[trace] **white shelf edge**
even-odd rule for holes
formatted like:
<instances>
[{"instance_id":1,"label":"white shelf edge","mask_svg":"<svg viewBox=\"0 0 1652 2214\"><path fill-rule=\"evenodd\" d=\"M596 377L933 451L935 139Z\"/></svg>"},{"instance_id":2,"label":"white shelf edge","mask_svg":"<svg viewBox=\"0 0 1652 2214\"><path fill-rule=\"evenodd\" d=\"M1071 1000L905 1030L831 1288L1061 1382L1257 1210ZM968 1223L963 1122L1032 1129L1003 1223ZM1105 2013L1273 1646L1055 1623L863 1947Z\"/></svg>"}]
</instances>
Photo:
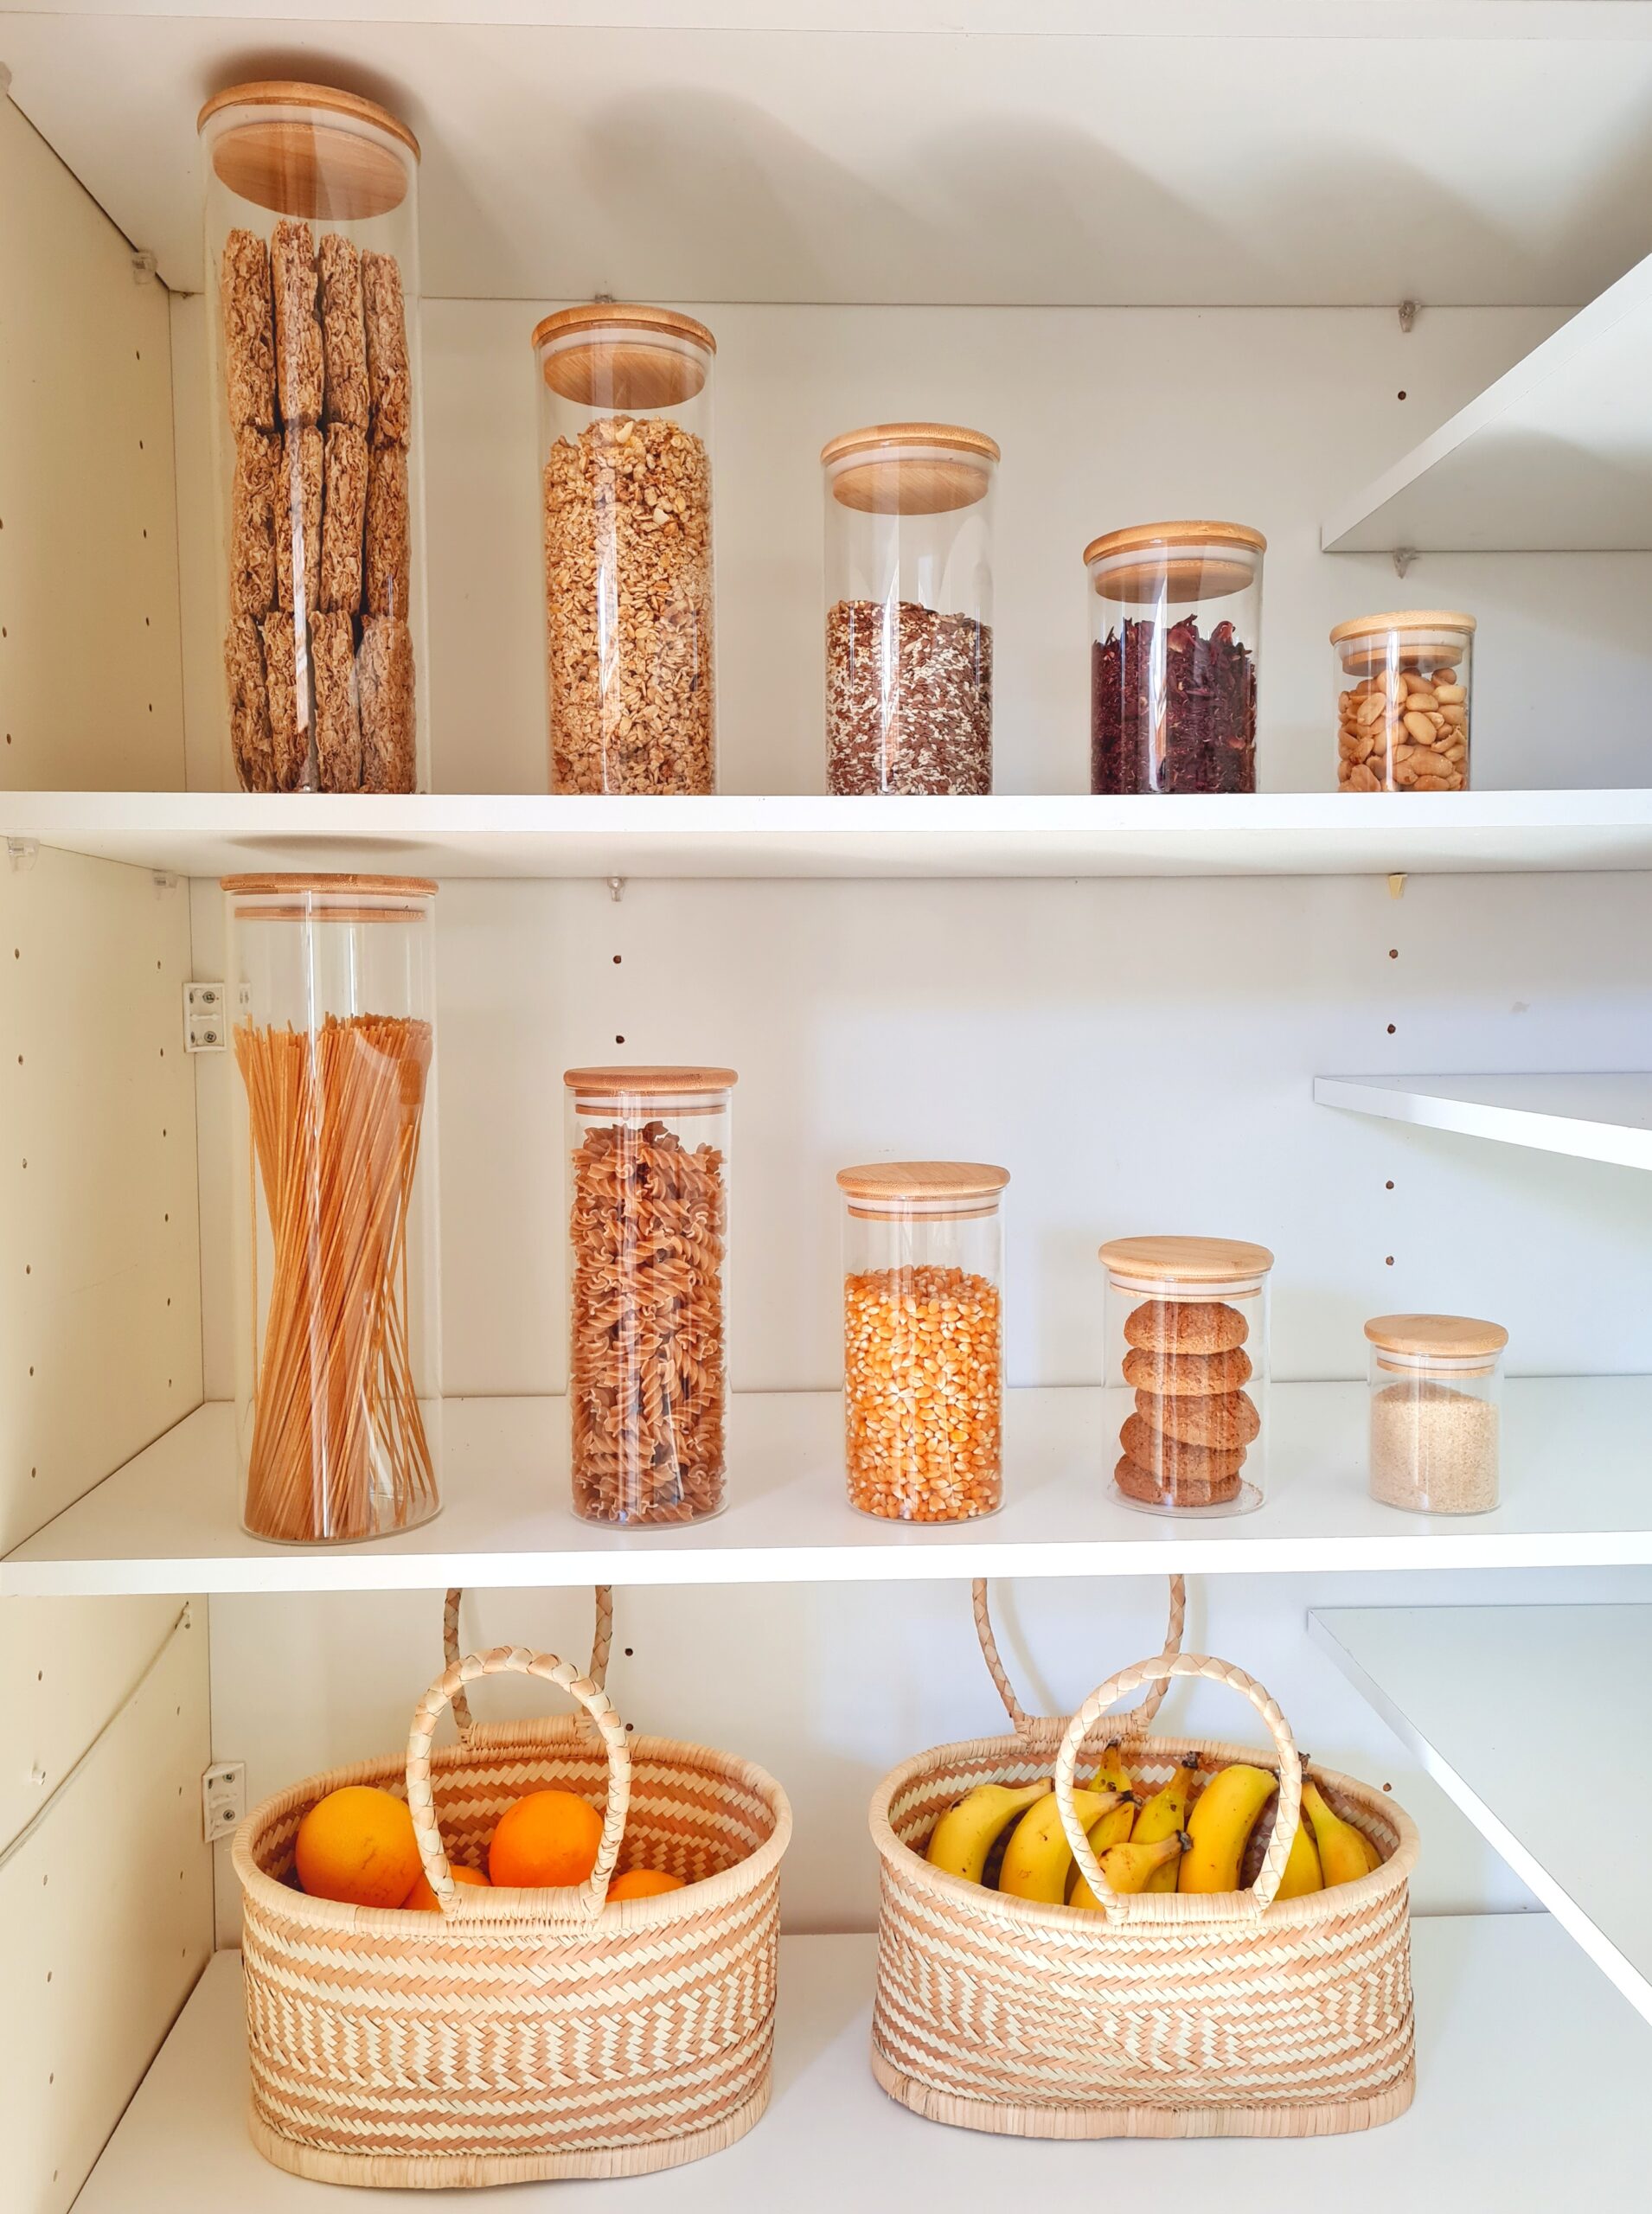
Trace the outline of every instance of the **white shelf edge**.
<instances>
[{"instance_id":1,"label":"white shelf edge","mask_svg":"<svg viewBox=\"0 0 1652 2214\"><path fill-rule=\"evenodd\" d=\"M1642 2018L1652 2024L1652 1984L1577 1904L1563 1886L1437 1750L1423 1731L1338 1640L1323 1609L1308 1613L1309 1634L1435 1781L1596 1966ZM1638 1870L1628 1880L1642 1880Z\"/></svg>"},{"instance_id":2,"label":"white shelf edge","mask_svg":"<svg viewBox=\"0 0 1652 2214\"><path fill-rule=\"evenodd\" d=\"M1652 1129L1638 1123L1566 1114L1542 1105L1520 1104L1521 1087L1563 1097L1570 1083L1581 1090L1591 1085L1608 1096L1615 1085L1626 1095L1652 1104L1652 1074L1601 1074L1478 1077L1471 1075L1319 1077L1314 1080L1314 1099L1320 1104L1418 1127L1434 1129L1568 1156L1642 1170L1652 1169ZM1470 1097L1476 1091L1508 1097Z\"/></svg>"}]
</instances>

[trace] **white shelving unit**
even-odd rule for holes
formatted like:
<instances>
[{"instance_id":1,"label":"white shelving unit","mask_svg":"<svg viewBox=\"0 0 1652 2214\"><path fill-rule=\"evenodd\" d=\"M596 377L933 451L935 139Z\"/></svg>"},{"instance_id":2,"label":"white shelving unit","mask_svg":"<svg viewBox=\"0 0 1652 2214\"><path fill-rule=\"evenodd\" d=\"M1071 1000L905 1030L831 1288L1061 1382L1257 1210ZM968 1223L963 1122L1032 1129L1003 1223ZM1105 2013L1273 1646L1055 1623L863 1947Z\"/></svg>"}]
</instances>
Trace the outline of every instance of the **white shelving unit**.
<instances>
[{"instance_id":1,"label":"white shelving unit","mask_svg":"<svg viewBox=\"0 0 1652 2214\"><path fill-rule=\"evenodd\" d=\"M1652 1073L1621 1072L1487 1076L1329 1077L1316 1078L1313 1095L1320 1104L1422 1128L1441 1129L1546 1152L1642 1169L1652 1169Z\"/></svg>"},{"instance_id":2,"label":"white shelving unit","mask_svg":"<svg viewBox=\"0 0 1652 2214\"><path fill-rule=\"evenodd\" d=\"M1637 1843L1652 1822L1652 1606L1497 1606L1324 1609L1309 1616L1312 1635L1636 2010L1652 2023L1652 1912Z\"/></svg>"},{"instance_id":3,"label":"white shelving unit","mask_svg":"<svg viewBox=\"0 0 1652 2214\"><path fill-rule=\"evenodd\" d=\"M812 2214L848 2204L880 2210L915 2175L933 2198L1004 2202L1031 2191L1046 2199L1085 2200L1104 2166L1109 2192L1132 2204L1162 2192L1167 2169L1194 2195L1217 2194L1228 2214L1272 2214L1282 2181L1348 2214L1391 2214L1395 2204L1481 2205L1492 2172L1502 2214L1546 2214L1572 2194L1632 2205L1644 2179L1638 2117L1652 2057L1652 2032L1604 1987L1547 1916L1447 1917L1412 1924L1418 2083L1412 2110L1398 2122L1358 2136L1292 2140L1041 2142L936 2128L906 2112L875 2087L866 2059L874 1941L861 1936L782 1940L774 2101L760 2125L725 2154L638 2181L518 2186L511 2203L538 2214L707 2214L784 2203ZM79 2214L314 2214L337 2195L266 2166L247 2141L240 1974L235 1955L217 1955L81 2195ZM429 2193L375 2192L375 2204L412 2211Z\"/></svg>"},{"instance_id":4,"label":"white shelving unit","mask_svg":"<svg viewBox=\"0 0 1652 2214\"><path fill-rule=\"evenodd\" d=\"M901 1582L997 1577L1267 1573L1304 1571L1652 1566L1652 1498L1646 1483L1646 1440L1652 1432L1652 1377L1514 1380L1509 1389L1504 1503L1492 1513L1458 1521L1399 1513L1371 1501L1365 1484L1366 1387L1359 1383L1288 1384L1273 1387L1267 1500L1256 1513L1231 1519L1158 1518L1124 1507L1105 1485L1105 1447L1129 1407L1128 1392L1012 1390L1006 1413L1006 1506L983 1522L928 1529L881 1524L852 1511L842 1496L841 1405L838 1394L737 1394L731 1402L729 1505L719 1517L687 1530L618 1532L586 1526L570 1513L565 1404L559 1400L451 1400L445 1409L445 1507L434 1521L396 1539L332 1548L286 1548L249 1539L240 1530L232 1409L223 1402L203 1406L0 1562L0 1597L163 1592L388 1591L463 1586ZM1566 1480L1578 1464L1591 1471L1586 1486Z\"/></svg>"}]
</instances>

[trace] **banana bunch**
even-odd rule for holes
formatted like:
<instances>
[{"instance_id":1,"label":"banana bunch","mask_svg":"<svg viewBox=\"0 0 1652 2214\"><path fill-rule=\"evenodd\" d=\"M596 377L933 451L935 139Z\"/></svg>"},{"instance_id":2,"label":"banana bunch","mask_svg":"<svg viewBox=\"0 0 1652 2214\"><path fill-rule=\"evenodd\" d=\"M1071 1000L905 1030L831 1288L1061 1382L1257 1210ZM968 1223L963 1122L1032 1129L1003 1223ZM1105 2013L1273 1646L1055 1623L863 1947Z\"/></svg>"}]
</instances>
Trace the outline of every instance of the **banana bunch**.
<instances>
[{"instance_id":1,"label":"banana bunch","mask_svg":"<svg viewBox=\"0 0 1652 2214\"><path fill-rule=\"evenodd\" d=\"M1241 1872L1260 1818L1279 1788L1276 1773L1245 1763L1229 1763L1201 1784L1198 1755L1186 1756L1168 1782L1144 1800L1132 1783L1117 1742L1109 1746L1089 1789L1074 1789L1073 1804L1111 1892L1172 1891L1215 1893L1241 1889ZM1015 1788L989 1782L967 1793L940 1815L925 1855L932 1866L1032 1902L1099 1910L1101 1903L1075 1867L1053 1790L1041 1782ZM1314 1782L1304 1777L1299 1820L1277 1897L1282 1901L1354 1880L1380 1864L1381 1855L1362 1832L1335 1813Z\"/></svg>"}]
</instances>

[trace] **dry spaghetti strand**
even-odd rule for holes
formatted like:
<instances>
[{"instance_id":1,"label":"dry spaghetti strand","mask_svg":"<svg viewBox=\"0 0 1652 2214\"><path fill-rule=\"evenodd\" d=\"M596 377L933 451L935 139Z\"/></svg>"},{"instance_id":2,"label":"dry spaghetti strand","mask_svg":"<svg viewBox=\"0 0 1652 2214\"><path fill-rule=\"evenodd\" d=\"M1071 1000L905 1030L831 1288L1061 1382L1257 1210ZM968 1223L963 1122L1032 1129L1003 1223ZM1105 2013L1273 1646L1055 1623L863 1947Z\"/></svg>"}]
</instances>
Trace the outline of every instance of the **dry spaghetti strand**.
<instances>
[{"instance_id":1,"label":"dry spaghetti strand","mask_svg":"<svg viewBox=\"0 0 1652 2214\"><path fill-rule=\"evenodd\" d=\"M253 1154L267 1213L272 1251L270 1294L259 1360L247 1493L247 1526L256 1534L291 1542L357 1539L411 1526L436 1506L435 1475L415 1386L407 1311L407 1225L433 1036L428 1021L369 1014L326 1018L317 1033L238 1024L234 1046L247 1096Z\"/></svg>"}]
</instances>

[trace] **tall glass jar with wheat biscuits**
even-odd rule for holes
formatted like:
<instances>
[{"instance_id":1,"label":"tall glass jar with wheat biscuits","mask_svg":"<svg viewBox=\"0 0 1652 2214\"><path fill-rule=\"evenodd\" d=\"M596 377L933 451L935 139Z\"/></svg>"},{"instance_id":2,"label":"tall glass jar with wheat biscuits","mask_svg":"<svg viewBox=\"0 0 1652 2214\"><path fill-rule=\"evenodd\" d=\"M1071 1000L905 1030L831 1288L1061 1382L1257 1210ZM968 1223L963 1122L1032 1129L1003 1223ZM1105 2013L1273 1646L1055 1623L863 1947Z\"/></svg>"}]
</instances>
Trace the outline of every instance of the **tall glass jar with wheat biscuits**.
<instances>
[{"instance_id":1,"label":"tall glass jar with wheat biscuits","mask_svg":"<svg viewBox=\"0 0 1652 2214\"><path fill-rule=\"evenodd\" d=\"M1450 1315L1399 1314L1373 1318L1363 1326L1369 1349L1369 1488L1373 1500L1404 1511L1437 1514L1474 1514L1498 1506L1502 1359L1508 1332L1496 1322Z\"/></svg>"},{"instance_id":2,"label":"tall glass jar with wheat biscuits","mask_svg":"<svg viewBox=\"0 0 1652 2214\"><path fill-rule=\"evenodd\" d=\"M1338 760L1338 789L1346 791L1457 792L1469 788L1473 643L1476 620L1470 615L1448 611L1412 611L1363 617L1339 624L1329 634L1336 661Z\"/></svg>"},{"instance_id":3,"label":"tall glass jar with wheat biscuits","mask_svg":"<svg viewBox=\"0 0 1652 2214\"><path fill-rule=\"evenodd\" d=\"M722 1508L726 1482L727 1214L730 1109L735 1072L718 1067L606 1065L567 1070L567 1206L569 1257L569 1405L573 1503L578 1515L592 1522L637 1527L704 1520Z\"/></svg>"},{"instance_id":4,"label":"tall glass jar with wheat biscuits","mask_svg":"<svg viewBox=\"0 0 1652 2214\"><path fill-rule=\"evenodd\" d=\"M902 1161L842 1168L836 1180L844 1196L844 1395L846 1470L850 1505L878 1518L938 1524L976 1519L996 1511L1002 1488L1002 1196L1009 1172L987 1163Z\"/></svg>"},{"instance_id":5,"label":"tall glass jar with wheat biscuits","mask_svg":"<svg viewBox=\"0 0 1652 2214\"><path fill-rule=\"evenodd\" d=\"M550 786L554 792L708 795L716 789L711 415L715 340L707 327L684 314L654 307L605 304L567 309L546 317L534 332L539 394Z\"/></svg>"},{"instance_id":6,"label":"tall glass jar with wheat biscuits","mask_svg":"<svg viewBox=\"0 0 1652 2214\"><path fill-rule=\"evenodd\" d=\"M1265 1486L1269 1373L1268 1287L1274 1255L1264 1246L1234 1239L1158 1235L1117 1239L1099 1248L1105 1277L1106 1384L1115 1388L1118 1428L1107 1439L1116 1496L1125 1505L1151 1513L1221 1516L1247 1512L1262 1504Z\"/></svg>"},{"instance_id":7,"label":"tall glass jar with wheat biscuits","mask_svg":"<svg viewBox=\"0 0 1652 2214\"><path fill-rule=\"evenodd\" d=\"M437 1512L441 1450L433 946L433 881L370 876L273 874L227 877L228 1005L240 1153L234 1214L237 1289L235 1410L247 1529L258 1538L293 1544L349 1541L408 1530Z\"/></svg>"},{"instance_id":8,"label":"tall glass jar with wheat biscuits","mask_svg":"<svg viewBox=\"0 0 1652 2214\"><path fill-rule=\"evenodd\" d=\"M954 426L897 422L848 432L829 441L821 454L826 490L826 714L829 789L833 794L989 794L992 788L991 509L999 447L986 434Z\"/></svg>"},{"instance_id":9,"label":"tall glass jar with wheat biscuits","mask_svg":"<svg viewBox=\"0 0 1652 2214\"><path fill-rule=\"evenodd\" d=\"M217 483L222 528L228 749L237 780L250 791L409 792L429 786L420 672L426 662L419 324L418 143L405 124L360 96L312 84L266 80L239 86L208 100L198 118L206 177L206 240Z\"/></svg>"}]
</instances>

